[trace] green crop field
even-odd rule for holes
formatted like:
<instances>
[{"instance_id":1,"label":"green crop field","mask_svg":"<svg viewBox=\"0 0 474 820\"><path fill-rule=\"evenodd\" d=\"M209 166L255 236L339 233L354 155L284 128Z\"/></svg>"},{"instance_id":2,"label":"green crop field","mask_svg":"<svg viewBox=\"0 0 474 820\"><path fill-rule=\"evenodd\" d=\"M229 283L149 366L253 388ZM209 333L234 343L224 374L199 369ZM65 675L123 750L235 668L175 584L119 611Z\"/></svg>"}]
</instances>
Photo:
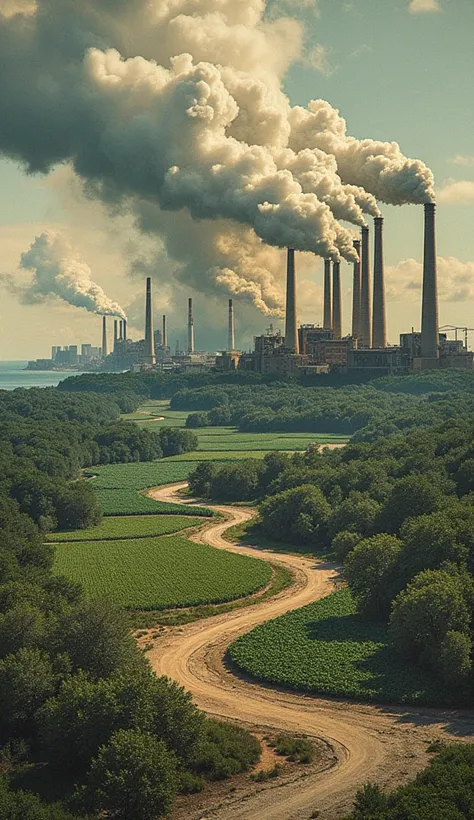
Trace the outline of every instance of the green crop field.
<instances>
[{"instance_id":1,"label":"green crop field","mask_svg":"<svg viewBox=\"0 0 474 820\"><path fill-rule=\"evenodd\" d=\"M100 506L105 516L159 515L172 514L191 516L211 517L213 512L204 507L200 507L156 501L141 494L136 490L124 488L120 489L100 489L96 490Z\"/></svg>"},{"instance_id":2,"label":"green crop field","mask_svg":"<svg viewBox=\"0 0 474 820\"><path fill-rule=\"evenodd\" d=\"M404 663L390 646L386 626L365 620L358 615L349 590L343 589L315 603L266 623L240 638L230 648L230 657L239 668L259 679L314 693L383 702L439 704L447 701L442 688L430 672L425 673L417 667Z\"/></svg>"},{"instance_id":3,"label":"green crop field","mask_svg":"<svg viewBox=\"0 0 474 820\"><path fill-rule=\"evenodd\" d=\"M95 540L111 540L137 538L157 536L171 534L202 523L202 518L176 515L166 516L147 516L118 516L105 518L98 526L88 529L63 532L55 532L48 535L48 541L55 542L69 542Z\"/></svg>"},{"instance_id":4,"label":"green crop field","mask_svg":"<svg viewBox=\"0 0 474 820\"><path fill-rule=\"evenodd\" d=\"M272 570L269 564L259 559L237 555L192 542L181 536L164 537L126 541L91 541L56 544L55 549L54 571L82 584L87 594L94 596L111 596L121 606L138 609L160 609L230 601L250 594L266 586L271 580Z\"/></svg>"},{"instance_id":5,"label":"green crop field","mask_svg":"<svg viewBox=\"0 0 474 820\"><path fill-rule=\"evenodd\" d=\"M253 450L249 451L241 450L229 451L221 450L216 452L199 450L167 458L165 462L180 463L183 465L186 463L190 464L189 471L194 470L199 462L207 461L211 461L219 464L231 461L240 461L251 458L254 459L262 459L267 455L268 451L263 451Z\"/></svg>"},{"instance_id":6,"label":"green crop field","mask_svg":"<svg viewBox=\"0 0 474 820\"><path fill-rule=\"evenodd\" d=\"M101 490L123 489L132 490L140 490L148 488L186 480L192 468L185 464L170 463L169 458L152 462L136 462L112 464L102 467L95 468L89 472L94 475L93 486Z\"/></svg>"}]
</instances>

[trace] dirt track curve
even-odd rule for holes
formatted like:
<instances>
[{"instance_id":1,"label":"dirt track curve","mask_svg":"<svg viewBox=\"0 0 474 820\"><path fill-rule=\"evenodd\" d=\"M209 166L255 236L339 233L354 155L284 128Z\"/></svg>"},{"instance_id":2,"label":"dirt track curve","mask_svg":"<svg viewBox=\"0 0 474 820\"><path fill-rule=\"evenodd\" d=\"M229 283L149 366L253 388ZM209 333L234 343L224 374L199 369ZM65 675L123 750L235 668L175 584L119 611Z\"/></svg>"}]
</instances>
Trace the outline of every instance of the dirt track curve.
<instances>
[{"instance_id":1,"label":"dirt track curve","mask_svg":"<svg viewBox=\"0 0 474 820\"><path fill-rule=\"evenodd\" d=\"M286 612L301 607L330 593L337 573L332 566L293 554L283 554L231 544L222 538L224 530L253 516L250 509L212 505L215 509L225 514L226 520L211 524L193 537L216 548L264 558L290 568L295 574L295 584L279 594L260 603L172 630L156 642L148 656L156 673L175 679L191 693L196 704L208 713L270 730L298 732L324 739L333 749L338 762L330 769L274 788L254 789L244 799L230 796L216 805L186 815L187 820L306 820L317 809L322 820L342 817L350 807L356 788L370 779L390 788L413 775L427 763L426 745L435 738L471 740L474 732L474 715L448 711L365 705L295 694L264 686L234 676L222 665L226 648L240 635L249 631L255 626ZM180 502L179 491L186 483L150 490L149 495L157 500Z\"/></svg>"}]
</instances>

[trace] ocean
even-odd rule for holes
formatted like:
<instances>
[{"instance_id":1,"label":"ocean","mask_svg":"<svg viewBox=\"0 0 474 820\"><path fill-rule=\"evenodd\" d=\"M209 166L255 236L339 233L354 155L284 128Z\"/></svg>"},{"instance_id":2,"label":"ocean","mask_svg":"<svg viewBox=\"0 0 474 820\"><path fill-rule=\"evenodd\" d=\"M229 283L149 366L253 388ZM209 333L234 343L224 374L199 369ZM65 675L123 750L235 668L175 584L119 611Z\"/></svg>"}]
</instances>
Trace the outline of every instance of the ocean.
<instances>
[{"instance_id":1,"label":"ocean","mask_svg":"<svg viewBox=\"0 0 474 820\"><path fill-rule=\"evenodd\" d=\"M78 375L77 371L57 371L51 372L29 371L24 370L28 363L27 361L0 361L0 390L13 390L17 388L45 387L56 386L62 381L72 375Z\"/></svg>"}]
</instances>

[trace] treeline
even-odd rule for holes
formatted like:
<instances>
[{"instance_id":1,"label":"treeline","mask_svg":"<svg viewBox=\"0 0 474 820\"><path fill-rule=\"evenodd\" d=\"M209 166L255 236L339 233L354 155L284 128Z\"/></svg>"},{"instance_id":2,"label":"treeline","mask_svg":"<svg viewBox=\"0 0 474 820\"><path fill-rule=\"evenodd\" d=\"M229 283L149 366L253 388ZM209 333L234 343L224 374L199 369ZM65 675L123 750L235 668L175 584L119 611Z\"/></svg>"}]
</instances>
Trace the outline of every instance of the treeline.
<instances>
[{"instance_id":1,"label":"treeline","mask_svg":"<svg viewBox=\"0 0 474 820\"><path fill-rule=\"evenodd\" d=\"M189 431L163 428L157 433L119 420L120 408L110 397L93 394L65 394L51 388L42 389L18 390L0 393L0 494L7 495L18 503L20 510L28 515L43 530L84 528L97 523L101 516L93 489L85 482L76 482L82 468L102 464L136 461L150 461L168 455L174 455L197 447L197 438Z\"/></svg>"},{"instance_id":2,"label":"treeline","mask_svg":"<svg viewBox=\"0 0 474 820\"><path fill-rule=\"evenodd\" d=\"M466 820L472 816L472 807L474 803L474 744L460 744L449 746L437 753L426 769L417 775L415 780L387 794L383 793L377 785L367 784L357 793L353 811L345 820L405 820Z\"/></svg>"},{"instance_id":3,"label":"treeline","mask_svg":"<svg viewBox=\"0 0 474 820\"><path fill-rule=\"evenodd\" d=\"M156 678L130 635L126 616L107 602L86 600L77 585L51 574L52 548L44 543L31 519L20 512L15 502L3 496L0 505L0 816L14 820L66 820L72 814L102 813L125 820L148 820L168 812L177 792L202 790L206 779L220 779L245 769L259 758L259 743L243 730L207 718L193 706L189 695L167 678ZM29 792L40 787L45 797L52 795L64 804L51 807Z\"/></svg>"},{"instance_id":4,"label":"treeline","mask_svg":"<svg viewBox=\"0 0 474 820\"><path fill-rule=\"evenodd\" d=\"M472 659L474 596L474 429L471 421L446 422L432 429L421 429L369 443L352 444L336 452L311 452L293 455L269 454L264 459L224 465L200 464L189 479L193 492L215 500L260 500L260 527L265 535L277 541L311 544L315 549L332 549L344 565L345 573L360 611L367 618L389 621L394 648L408 659L432 670L459 699L472 698Z\"/></svg>"}]
</instances>

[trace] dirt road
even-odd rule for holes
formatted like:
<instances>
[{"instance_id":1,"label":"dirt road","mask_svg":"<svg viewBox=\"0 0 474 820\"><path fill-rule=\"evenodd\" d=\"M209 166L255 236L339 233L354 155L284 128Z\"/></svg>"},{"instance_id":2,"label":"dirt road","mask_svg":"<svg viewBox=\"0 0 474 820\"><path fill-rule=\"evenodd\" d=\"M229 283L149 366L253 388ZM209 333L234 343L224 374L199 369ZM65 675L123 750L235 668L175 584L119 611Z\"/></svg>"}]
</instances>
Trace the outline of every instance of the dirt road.
<instances>
[{"instance_id":1,"label":"dirt road","mask_svg":"<svg viewBox=\"0 0 474 820\"><path fill-rule=\"evenodd\" d=\"M241 508L214 506L226 515L226 520L211 524L193 537L216 548L264 558L291 568L295 575L295 584L274 597L252 606L193 623L169 632L156 643L149 656L156 674L172 677L191 692L196 705L211 714L274 730L298 732L324 739L330 743L337 758L335 766L327 771L272 788L250 789L247 795L230 796L217 805L186 815L187 820L205 818L221 820L307 820L316 809L324 820L339 818L348 810L357 787L371 778L389 788L412 776L428 762L427 745L434 738L471 740L474 732L474 716L445 711L381 707L329 700L284 692L239 678L229 672L222 663L226 648L240 635L249 631L256 625L330 594L337 574L333 566L295 555L275 553L227 543L221 536L226 529L251 517L253 511ZM149 491L150 496L163 501L180 501L179 491L186 483Z\"/></svg>"}]
</instances>

